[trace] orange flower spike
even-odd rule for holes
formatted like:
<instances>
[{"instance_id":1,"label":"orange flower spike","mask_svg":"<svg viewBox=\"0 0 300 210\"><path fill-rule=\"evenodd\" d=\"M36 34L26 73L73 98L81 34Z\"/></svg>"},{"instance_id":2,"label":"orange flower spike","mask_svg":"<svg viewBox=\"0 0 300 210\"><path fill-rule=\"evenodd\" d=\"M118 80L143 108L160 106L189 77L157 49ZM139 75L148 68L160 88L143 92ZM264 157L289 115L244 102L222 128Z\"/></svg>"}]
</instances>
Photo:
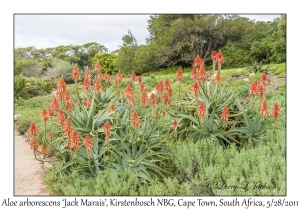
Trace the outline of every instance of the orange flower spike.
<instances>
[{"instance_id":1,"label":"orange flower spike","mask_svg":"<svg viewBox=\"0 0 300 210\"><path fill-rule=\"evenodd\" d=\"M91 98L88 98L88 99L82 102L87 108L89 108L91 104Z\"/></svg>"},{"instance_id":2,"label":"orange flower spike","mask_svg":"<svg viewBox=\"0 0 300 210\"><path fill-rule=\"evenodd\" d=\"M143 91L140 98L140 102L143 107L146 107L148 103L148 95L146 91L144 89Z\"/></svg>"},{"instance_id":3,"label":"orange flower spike","mask_svg":"<svg viewBox=\"0 0 300 210\"><path fill-rule=\"evenodd\" d=\"M217 53L214 49L214 51L212 51L211 55L211 59L214 60L218 59L217 58Z\"/></svg>"},{"instance_id":4,"label":"orange flower spike","mask_svg":"<svg viewBox=\"0 0 300 210\"><path fill-rule=\"evenodd\" d=\"M100 72L98 75L99 80L102 81L104 78L103 74Z\"/></svg>"},{"instance_id":5,"label":"orange flower spike","mask_svg":"<svg viewBox=\"0 0 300 210\"><path fill-rule=\"evenodd\" d=\"M183 72L181 68L179 68L176 73L176 77L178 81L182 81L183 77Z\"/></svg>"},{"instance_id":6,"label":"orange flower spike","mask_svg":"<svg viewBox=\"0 0 300 210\"><path fill-rule=\"evenodd\" d=\"M215 77L215 81L214 79L215 84L221 84L222 82L220 72L217 72L217 73Z\"/></svg>"},{"instance_id":7,"label":"orange flower spike","mask_svg":"<svg viewBox=\"0 0 300 210\"><path fill-rule=\"evenodd\" d=\"M131 75L131 80L134 81L136 80L136 75L134 71L133 71Z\"/></svg>"},{"instance_id":8,"label":"orange flower spike","mask_svg":"<svg viewBox=\"0 0 300 210\"><path fill-rule=\"evenodd\" d=\"M165 83L163 85L163 89L167 90L171 89L171 85L169 80L168 77L165 81Z\"/></svg>"},{"instance_id":9,"label":"orange flower spike","mask_svg":"<svg viewBox=\"0 0 300 210\"><path fill-rule=\"evenodd\" d=\"M104 78L105 82L109 83L111 79L110 75L109 74L105 74L107 75L104 75Z\"/></svg>"},{"instance_id":10,"label":"orange flower spike","mask_svg":"<svg viewBox=\"0 0 300 210\"><path fill-rule=\"evenodd\" d=\"M164 94L161 99L162 103L166 105L168 102L168 97L167 93L164 93Z\"/></svg>"},{"instance_id":11,"label":"orange flower spike","mask_svg":"<svg viewBox=\"0 0 300 210\"><path fill-rule=\"evenodd\" d=\"M114 86L117 88L119 88L120 82L117 78L117 76L114 81Z\"/></svg>"},{"instance_id":12,"label":"orange flower spike","mask_svg":"<svg viewBox=\"0 0 300 210\"><path fill-rule=\"evenodd\" d=\"M190 78L193 78L191 79L196 80L197 76L197 72L196 68L192 68L194 69L192 70Z\"/></svg>"},{"instance_id":13,"label":"orange flower spike","mask_svg":"<svg viewBox=\"0 0 300 210\"><path fill-rule=\"evenodd\" d=\"M161 93L163 89L163 83L164 82L160 81L156 84L155 88L157 92L157 93Z\"/></svg>"},{"instance_id":14,"label":"orange flower spike","mask_svg":"<svg viewBox=\"0 0 300 210\"><path fill-rule=\"evenodd\" d=\"M199 54L198 54L195 59L194 62L194 67L196 68L200 68L204 61L199 57Z\"/></svg>"},{"instance_id":15,"label":"orange flower spike","mask_svg":"<svg viewBox=\"0 0 300 210\"><path fill-rule=\"evenodd\" d=\"M265 93L265 89L263 85L259 85L256 92L258 96L262 99Z\"/></svg>"},{"instance_id":16,"label":"orange flower spike","mask_svg":"<svg viewBox=\"0 0 300 210\"><path fill-rule=\"evenodd\" d=\"M120 71L120 69L116 76L117 79L120 83L122 80L122 75Z\"/></svg>"},{"instance_id":17,"label":"orange flower spike","mask_svg":"<svg viewBox=\"0 0 300 210\"><path fill-rule=\"evenodd\" d=\"M257 93L258 85L258 81L256 80L251 84L250 88L249 93L250 91L250 95L255 96Z\"/></svg>"},{"instance_id":18,"label":"orange flower spike","mask_svg":"<svg viewBox=\"0 0 300 210\"><path fill-rule=\"evenodd\" d=\"M205 104L202 102L201 102L197 110L197 112L200 117L204 117L206 113L206 111Z\"/></svg>"},{"instance_id":19,"label":"orange flower spike","mask_svg":"<svg viewBox=\"0 0 300 210\"><path fill-rule=\"evenodd\" d=\"M64 102L67 104L71 104L71 101L72 103L71 97L68 91L67 90L64 96Z\"/></svg>"},{"instance_id":20,"label":"orange flower spike","mask_svg":"<svg viewBox=\"0 0 300 210\"><path fill-rule=\"evenodd\" d=\"M227 122L229 118L229 112L227 107L225 105L222 111L221 120L224 120L222 121Z\"/></svg>"},{"instance_id":21,"label":"orange flower spike","mask_svg":"<svg viewBox=\"0 0 300 210\"><path fill-rule=\"evenodd\" d=\"M204 66L205 65L201 65L199 73L199 78L200 80L205 79L206 79L206 72Z\"/></svg>"},{"instance_id":22,"label":"orange flower spike","mask_svg":"<svg viewBox=\"0 0 300 210\"><path fill-rule=\"evenodd\" d=\"M88 68L87 66L85 73L85 78L91 79L90 78L91 74L89 69Z\"/></svg>"},{"instance_id":23,"label":"orange flower spike","mask_svg":"<svg viewBox=\"0 0 300 210\"><path fill-rule=\"evenodd\" d=\"M90 78L89 77L85 77L85 79L83 83L83 88L86 92L87 91L89 90L91 85Z\"/></svg>"},{"instance_id":24,"label":"orange flower spike","mask_svg":"<svg viewBox=\"0 0 300 210\"><path fill-rule=\"evenodd\" d=\"M46 145L44 144L42 144L41 147L40 151L44 156L46 154L48 150Z\"/></svg>"},{"instance_id":25,"label":"orange flower spike","mask_svg":"<svg viewBox=\"0 0 300 210\"><path fill-rule=\"evenodd\" d=\"M142 84L142 77L140 75L138 78L138 82L141 87Z\"/></svg>"},{"instance_id":26,"label":"orange flower spike","mask_svg":"<svg viewBox=\"0 0 300 210\"><path fill-rule=\"evenodd\" d=\"M98 60L97 61L94 68L95 68L96 71L100 73L101 71L101 66Z\"/></svg>"},{"instance_id":27,"label":"orange flower spike","mask_svg":"<svg viewBox=\"0 0 300 210\"><path fill-rule=\"evenodd\" d=\"M151 107L155 107L156 105L156 96L153 92L150 96L150 105Z\"/></svg>"},{"instance_id":28,"label":"orange flower spike","mask_svg":"<svg viewBox=\"0 0 300 210\"><path fill-rule=\"evenodd\" d=\"M261 104L261 108L260 113L261 114L266 117L267 115L268 117L268 106L266 100L263 100L265 101Z\"/></svg>"},{"instance_id":29,"label":"orange flower spike","mask_svg":"<svg viewBox=\"0 0 300 210\"><path fill-rule=\"evenodd\" d=\"M103 131L106 136L111 136L112 132L111 134L111 128L112 126L107 122L105 122L103 126Z\"/></svg>"},{"instance_id":30,"label":"orange flower spike","mask_svg":"<svg viewBox=\"0 0 300 210\"><path fill-rule=\"evenodd\" d=\"M54 133L52 132L48 132L47 136L52 137L54 137Z\"/></svg>"},{"instance_id":31,"label":"orange flower spike","mask_svg":"<svg viewBox=\"0 0 300 210\"><path fill-rule=\"evenodd\" d=\"M69 139L69 147L70 149L75 148L73 149L78 150L80 146L80 140L75 130L72 130L71 135L71 137Z\"/></svg>"},{"instance_id":32,"label":"orange flower spike","mask_svg":"<svg viewBox=\"0 0 300 210\"><path fill-rule=\"evenodd\" d=\"M132 87L128 84L126 88L125 87L125 91L124 96L129 100L130 100L135 97L134 96L134 95Z\"/></svg>"},{"instance_id":33,"label":"orange flower spike","mask_svg":"<svg viewBox=\"0 0 300 210\"><path fill-rule=\"evenodd\" d=\"M30 149L37 150L39 148L39 144L37 140L35 138L31 138L33 139L30 139Z\"/></svg>"},{"instance_id":34,"label":"orange flower spike","mask_svg":"<svg viewBox=\"0 0 300 210\"><path fill-rule=\"evenodd\" d=\"M140 125L139 116L137 112L135 111L134 111L131 118L131 124L136 130Z\"/></svg>"},{"instance_id":35,"label":"orange flower spike","mask_svg":"<svg viewBox=\"0 0 300 210\"><path fill-rule=\"evenodd\" d=\"M63 76L60 76L62 77L58 80L57 84L57 88L59 91L65 93L63 92L67 91L67 86L63 78Z\"/></svg>"},{"instance_id":36,"label":"orange flower spike","mask_svg":"<svg viewBox=\"0 0 300 210\"><path fill-rule=\"evenodd\" d=\"M88 135L86 135L85 139L84 144L87 150L88 156L89 156L92 150L93 143L91 137Z\"/></svg>"},{"instance_id":37,"label":"orange flower spike","mask_svg":"<svg viewBox=\"0 0 300 210\"><path fill-rule=\"evenodd\" d=\"M272 110L272 116L274 117L274 121L276 122L280 113L280 109L278 104L277 101L274 105L273 109Z\"/></svg>"},{"instance_id":38,"label":"orange flower spike","mask_svg":"<svg viewBox=\"0 0 300 210\"><path fill-rule=\"evenodd\" d=\"M49 119L49 115L47 111L44 109L41 113L41 117L43 122L44 122L45 125L46 123Z\"/></svg>"},{"instance_id":39,"label":"orange flower spike","mask_svg":"<svg viewBox=\"0 0 300 210\"><path fill-rule=\"evenodd\" d=\"M110 107L110 111L115 111L116 109L115 105L113 103Z\"/></svg>"},{"instance_id":40,"label":"orange flower spike","mask_svg":"<svg viewBox=\"0 0 300 210\"><path fill-rule=\"evenodd\" d=\"M71 132L73 129L73 127L70 121L70 119L68 119L68 120L64 122L63 131L65 136L69 136L70 138Z\"/></svg>"},{"instance_id":41,"label":"orange flower spike","mask_svg":"<svg viewBox=\"0 0 300 210\"><path fill-rule=\"evenodd\" d=\"M176 134L178 126L178 123L175 119L172 123L172 129Z\"/></svg>"},{"instance_id":42,"label":"orange flower spike","mask_svg":"<svg viewBox=\"0 0 300 210\"><path fill-rule=\"evenodd\" d=\"M59 104L56 98L54 98L50 104L50 107L54 110L58 110L59 108Z\"/></svg>"},{"instance_id":43,"label":"orange flower spike","mask_svg":"<svg viewBox=\"0 0 300 210\"><path fill-rule=\"evenodd\" d=\"M34 123L35 122L32 122L28 130L28 134L33 137L36 136L38 136L39 132L38 128L37 127Z\"/></svg>"},{"instance_id":44,"label":"orange flower spike","mask_svg":"<svg viewBox=\"0 0 300 210\"><path fill-rule=\"evenodd\" d=\"M264 73L261 78L261 84L264 86L268 85L268 80L266 74Z\"/></svg>"},{"instance_id":45,"label":"orange flower spike","mask_svg":"<svg viewBox=\"0 0 300 210\"><path fill-rule=\"evenodd\" d=\"M77 66L74 66L73 70L72 71L72 77L75 82L76 82L81 79L81 75Z\"/></svg>"},{"instance_id":46,"label":"orange flower spike","mask_svg":"<svg viewBox=\"0 0 300 210\"><path fill-rule=\"evenodd\" d=\"M199 94L200 88L198 82L194 82L193 86L192 84L192 89L194 93L195 96L198 96Z\"/></svg>"},{"instance_id":47,"label":"orange flower spike","mask_svg":"<svg viewBox=\"0 0 300 210\"><path fill-rule=\"evenodd\" d=\"M216 56L216 61L219 63L223 64L224 62L225 61L222 53L220 49Z\"/></svg>"},{"instance_id":48,"label":"orange flower spike","mask_svg":"<svg viewBox=\"0 0 300 210\"><path fill-rule=\"evenodd\" d=\"M66 117L62 111L63 110L60 110L57 115L57 122L59 125L63 125L66 118Z\"/></svg>"},{"instance_id":49,"label":"orange flower spike","mask_svg":"<svg viewBox=\"0 0 300 210\"><path fill-rule=\"evenodd\" d=\"M101 94L103 90L102 87L102 86L99 80L96 80L94 86L94 92L96 93L100 93Z\"/></svg>"}]
</instances>

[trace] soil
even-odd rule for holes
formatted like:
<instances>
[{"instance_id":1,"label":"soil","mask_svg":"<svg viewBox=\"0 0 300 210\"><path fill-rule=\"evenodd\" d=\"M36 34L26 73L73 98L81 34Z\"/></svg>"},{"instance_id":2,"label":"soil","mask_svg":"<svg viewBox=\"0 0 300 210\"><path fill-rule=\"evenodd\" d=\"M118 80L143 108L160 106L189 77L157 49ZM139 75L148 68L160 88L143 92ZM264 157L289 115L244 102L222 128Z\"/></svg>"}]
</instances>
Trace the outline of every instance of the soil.
<instances>
[{"instance_id":1,"label":"soil","mask_svg":"<svg viewBox=\"0 0 300 210\"><path fill-rule=\"evenodd\" d=\"M40 195L44 196L51 195L48 191L43 181L44 177L45 167L43 163L38 161L34 158L34 154L29 145L29 140L24 135L20 135L15 129L15 135L14 168L14 196L20 196L18 195L27 196Z\"/></svg>"}]
</instances>

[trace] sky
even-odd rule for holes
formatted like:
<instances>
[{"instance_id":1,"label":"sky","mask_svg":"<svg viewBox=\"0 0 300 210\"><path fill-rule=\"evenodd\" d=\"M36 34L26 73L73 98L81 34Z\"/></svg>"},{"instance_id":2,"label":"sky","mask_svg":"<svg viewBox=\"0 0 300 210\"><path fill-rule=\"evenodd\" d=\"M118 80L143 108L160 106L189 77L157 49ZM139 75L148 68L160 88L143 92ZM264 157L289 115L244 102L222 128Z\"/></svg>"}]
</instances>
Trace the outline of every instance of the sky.
<instances>
[{"instance_id":1,"label":"sky","mask_svg":"<svg viewBox=\"0 0 300 210\"><path fill-rule=\"evenodd\" d=\"M15 48L33 46L39 49L41 48L56 47L60 45L82 45L89 42L96 42L103 45L108 48L110 52L119 48L122 44L122 36L126 34L129 29L135 38L136 38L139 45L146 43L146 39L149 35L147 28L150 15L68 15L27 15L15 14L14 24L15 30L15 35L14 39L15 43ZM261 21L271 21L280 16L281 15L259 15L241 15L252 20Z\"/></svg>"}]
</instances>

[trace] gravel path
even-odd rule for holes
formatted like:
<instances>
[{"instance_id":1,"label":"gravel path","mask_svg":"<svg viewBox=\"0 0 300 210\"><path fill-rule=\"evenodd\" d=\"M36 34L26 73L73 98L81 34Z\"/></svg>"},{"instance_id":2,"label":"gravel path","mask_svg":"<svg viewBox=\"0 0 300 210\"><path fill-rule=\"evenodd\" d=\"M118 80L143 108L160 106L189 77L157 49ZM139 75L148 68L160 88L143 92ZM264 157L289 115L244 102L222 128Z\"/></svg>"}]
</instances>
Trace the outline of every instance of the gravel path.
<instances>
[{"instance_id":1,"label":"gravel path","mask_svg":"<svg viewBox=\"0 0 300 210\"><path fill-rule=\"evenodd\" d=\"M29 144L29 140L24 136L19 134L15 130L15 137L14 166L14 195L16 196L20 195L24 196L43 195L50 195L45 186L43 182L44 172L45 171L44 164L36 160L34 157L33 151L30 148Z\"/></svg>"}]
</instances>

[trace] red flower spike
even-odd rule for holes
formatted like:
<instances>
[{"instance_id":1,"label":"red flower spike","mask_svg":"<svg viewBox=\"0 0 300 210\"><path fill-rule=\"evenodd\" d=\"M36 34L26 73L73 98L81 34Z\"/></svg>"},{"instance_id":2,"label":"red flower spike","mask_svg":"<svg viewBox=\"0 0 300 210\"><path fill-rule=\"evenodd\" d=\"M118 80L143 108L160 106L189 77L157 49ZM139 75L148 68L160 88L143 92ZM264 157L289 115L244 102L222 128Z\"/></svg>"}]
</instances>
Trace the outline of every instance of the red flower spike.
<instances>
[{"instance_id":1,"label":"red flower spike","mask_svg":"<svg viewBox=\"0 0 300 210\"><path fill-rule=\"evenodd\" d=\"M115 111L116 109L115 105L113 103L110 107L110 111Z\"/></svg>"},{"instance_id":2,"label":"red flower spike","mask_svg":"<svg viewBox=\"0 0 300 210\"><path fill-rule=\"evenodd\" d=\"M75 130L72 130L71 135L71 137L69 139L69 143L68 145L70 149L75 149L77 151L79 149L80 145L80 140Z\"/></svg>"},{"instance_id":3,"label":"red flower spike","mask_svg":"<svg viewBox=\"0 0 300 210\"><path fill-rule=\"evenodd\" d=\"M217 58L217 53L214 49L214 51L212 51L211 55L211 59L214 60L218 59Z\"/></svg>"},{"instance_id":4,"label":"red flower spike","mask_svg":"<svg viewBox=\"0 0 300 210\"><path fill-rule=\"evenodd\" d=\"M193 78L191 79L196 80L197 76L197 72L196 68L192 68L194 69L192 70L190 78Z\"/></svg>"},{"instance_id":5,"label":"red flower spike","mask_svg":"<svg viewBox=\"0 0 300 210\"><path fill-rule=\"evenodd\" d=\"M168 90L172 89L171 88L171 85L169 80L168 77L165 81L165 83L163 85L163 89Z\"/></svg>"},{"instance_id":6,"label":"red flower spike","mask_svg":"<svg viewBox=\"0 0 300 210\"><path fill-rule=\"evenodd\" d=\"M202 102L201 102L197 110L198 115L201 117L201 118L205 116L206 112L205 104Z\"/></svg>"},{"instance_id":7,"label":"red flower spike","mask_svg":"<svg viewBox=\"0 0 300 210\"><path fill-rule=\"evenodd\" d=\"M172 129L176 134L178 126L178 123L175 119L172 123Z\"/></svg>"},{"instance_id":8,"label":"red flower spike","mask_svg":"<svg viewBox=\"0 0 300 210\"><path fill-rule=\"evenodd\" d=\"M97 61L95 65L95 70L100 73L101 71L101 66L98 60Z\"/></svg>"},{"instance_id":9,"label":"red flower spike","mask_svg":"<svg viewBox=\"0 0 300 210\"><path fill-rule=\"evenodd\" d=\"M45 155L46 154L48 150L45 144L42 144L41 147L40 152Z\"/></svg>"},{"instance_id":10,"label":"red flower spike","mask_svg":"<svg viewBox=\"0 0 300 210\"><path fill-rule=\"evenodd\" d=\"M43 122L44 122L45 125L46 123L49 119L49 115L47 111L44 109L41 113L41 117Z\"/></svg>"},{"instance_id":11,"label":"red flower spike","mask_svg":"<svg viewBox=\"0 0 300 210\"><path fill-rule=\"evenodd\" d=\"M135 111L134 111L131 118L131 124L136 130L140 125L139 116L137 112Z\"/></svg>"},{"instance_id":12,"label":"red flower spike","mask_svg":"<svg viewBox=\"0 0 300 210\"><path fill-rule=\"evenodd\" d=\"M183 78L183 73L181 68L179 68L176 73L176 76L177 80L181 81Z\"/></svg>"},{"instance_id":13,"label":"red flower spike","mask_svg":"<svg viewBox=\"0 0 300 210\"><path fill-rule=\"evenodd\" d=\"M158 94L162 92L163 88L163 83L164 82L160 81L156 84L155 88Z\"/></svg>"},{"instance_id":14,"label":"red flower spike","mask_svg":"<svg viewBox=\"0 0 300 210\"><path fill-rule=\"evenodd\" d=\"M84 144L87 150L88 156L89 156L92 150L93 143L91 137L88 135L86 135L85 139Z\"/></svg>"},{"instance_id":15,"label":"red flower spike","mask_svg":"<svg viewBox=\"0 0 300 210\"><path fill-rule=\"evenodd\" d=\"M85 77L85 79L83 83L83 88L86 92L87 91L89 90L91 85L90 78L89 77Z\"/></svg>"},{"instance_id":16,"label":"red flower spike","mask_svg":"<svg viewBox=\"0 0 300 210\"><path fill-rule=\"evenodd\" d=\"M96 80L94 86L94 92L97 93L101 94L103 90L102 87L101 82L98 80Z\"/></svg>"},{"instance_id":17,"label":"red flower spike","mask_svg":"<svg viewBox=\"0 0 300 210\"><path fill-rule=\"evenodd\" d=\"M140 100L140 104L144 107L146 107L148 103L148 95L146 91L144 90L141 95Z\"/></svg>"},{"instance_id":18,"label":"red flower spike","mask_svg":"<svg viewBox=\"0 0 300 210\"><path fill-rule=\"evenodd\" d=\"M266 100L263 100L265 101L261 104L261 108L260 113L261 114L266 117L267 115L268 117L268 106Z\"/></svg>"},{"instance_id":19,"label":"red flower spike","mask_svg":"<svg viewBox=\"0 0 300 210\"><path fill-rule=\"evenodd\" d=\"M57 122L59 125L63 125L66 118L66 117L62 111L63 110L60 110L57 115Z\"/></svg>"},{"instance_id":20,"label":"red flower spike","mask_svg":"<svg viewBox=\"0 0 300 210\"><path fill-rule=\"evenodd\" d=\"M206 79L206 72L204 66L205 65L201 65L199 73L199 78L200 80L205 79Z\"/></svg>"},{"instance_id":21,"label":"red flower spike","mask_svg":"<svg viewBox=\"0 0 300 210\"><path fill-rule=\"evenodd\" d=\"M156 105L156 96L153 92L150 96L150 105L151 107L155 107Z\"/></svg>"},{"instance_id":22,"label":"red flower spike","mask_svg":"<svg viewBox=\"0 0 300 210\"><path fill-rule=\"evenodd\" d=\"M134 71L133 71L131 75L131 80L134 81L136 80L136 75Z\"/></svg>"},{"instance_id":23,"label":"red flower spike","mask_svg":"<svg viewBox=\"0 0 300 210\"><path fill-rule=\"evenodd\" d=\"M219 63L223 64L225 60L224 59L223 55L221 51L219 51L216 56L216 61Z\"/></svg>"},{"instance_id":24,"label":"red flower spike","mask_svg":"<svg viewBox=\"0 0 300 210\"><path fill-rule=\"evenodd\" d=\"M259 85L256 92L258 96L262 99L263 98L265 93L265 89L263 85Z\"/></svg>"},{"instance_id":25,"label":"red flower spike","mask_svg":"<svg viewBox=\"0 0 300 210\"><path fill-rule=\"evenodd\" d=\"M90 71L87 66L85 73L85 78L91 79L90 78L90 74L91 76Z\"/></svg>"},{"instance_id":26,"label":"red flower spike","mask_svg":"<svg viewBox=\"0 0 300 210\"><path fill-rule=\"evenodd\" d=\"M229 118L229 112L227 107L225 105L222 111L221 120L224 120L222 121L227 122Z\"/></svg>"},{"instance_id":27,"label":"red flower spike","mask_svg":"<svg viewBox=\"0 0 300 210\"><path fill-rule=\"evenodd\" d=\"M47 136L52 137L54 137L54 133L52 132L48 132Z\"/></svg>"},{"instance_id":28,"label":"red flower spike","mask_svg":"<svg viewBox=\"0 0 300 210\"><path fill-rule=\"evenodd\" d=\"M28 134L32 137L38 136L39 132L38 128L37 127L34 123L35 122L32 122L28 130Z\"/></svg>"},{"instance_id":29,"label":"red flower spike","mask_svg":"<svg viewBox=\"0 0 300 210\"><path fill-rule=\"evenodd\" d=\"M64 135L70 137L71 133L71 132L73 129L73 127L70 121L70 119L68 119L68 120L64 122L63 129Z\"/></svg>"},{"instance_id":30,"label":"red flower spike","mask_svg":"<svg viewBox=\"0 0 300 210\"><path fill-rule=\"evenodd\" d=\"M199 54L198 54L195 59L194 62L194 68L200 68L201 66L201 64L202 66L204 62L199 56Z\"/></svg>"},{"instance_id":31,"label":"red flower spike","mask_svg":"<svg viewBox=\"0 0 300 210\"><path fill-rule=\"evenodd\" d=\"M274 121L276 122L280 113L280 109L277 102L274 104L274 106L272 110L272 116L274 117Z\"/></svg>"},{"instance_id":32,"label":"red flower spike","mask_svg":"<svg viewBox=\"0 0 300 210\"><path fill-rule=\"evenodd\" d=\"M215 77L215 81L214 79L215 84L219 84L220 85L222 83L221 76L219 72L218 71Z\"/></svg>"},{"instance_id":33,"label":"red flower spike","mask_svg":"<svg viewBox=\"0 0 300 210\"><path fill-rule=\"evenodd\" d=\"M87 99L83 101L82 100L82 104L84 104L88 109L90 107L91 103L91 98L89 98Z\"/></svg>"},{"instance_id":34,"label":"red flower spike","mask_svg":"<svg viewBox=\"0 0 300 210\"><path fill-rule=\"evenodd\" d=\"M251 93L249 94L253 96L257 94L258 85L258 81L256 80L251 84L250 88L249 92Z\"/></svg>"},{"instance_id":35,"label":"red flower spike","mask_svg":"<svg viewBox=\"0 0 300 210\"><path fill-rule=\"evenodd\" d=\"M75 82L76 82L81 79L81 75L77 66L74 66L73 70L72 71L72 77Z\"/></svg>"},{"instance_id":36,"label":"red flower spike","mask_svg":"<svg viewBox=\"0 0 300 210\"><path fill-rule=\"evenodd\" d=\"M268 80L266 74L264 73L261 78L261 83L260 81L261 85L265 86L268 85Z\"/></svg>"},{"instance_id":37,"label":"red flower spike","mask_svg":"<svg viewBox=\"0 0 300 210\"><path fill-rule=\"evenodd\" d=\"M112 132L111 134L111 128L112 126L107 122L105 122L103 126L103 131L106 136L111 136Z\"/></svg>"},{"instance_id":38,"label":"red flower spike","mask_svg":"<svg viewBox=\"0 0 300 210\"><path fill-rule=\"evenodd\" d=\"M33 139L30 139L30 149L37 150L39 148L39 144L37 140L35 138L31 138Z\"/></svg>"}]
</instances>

